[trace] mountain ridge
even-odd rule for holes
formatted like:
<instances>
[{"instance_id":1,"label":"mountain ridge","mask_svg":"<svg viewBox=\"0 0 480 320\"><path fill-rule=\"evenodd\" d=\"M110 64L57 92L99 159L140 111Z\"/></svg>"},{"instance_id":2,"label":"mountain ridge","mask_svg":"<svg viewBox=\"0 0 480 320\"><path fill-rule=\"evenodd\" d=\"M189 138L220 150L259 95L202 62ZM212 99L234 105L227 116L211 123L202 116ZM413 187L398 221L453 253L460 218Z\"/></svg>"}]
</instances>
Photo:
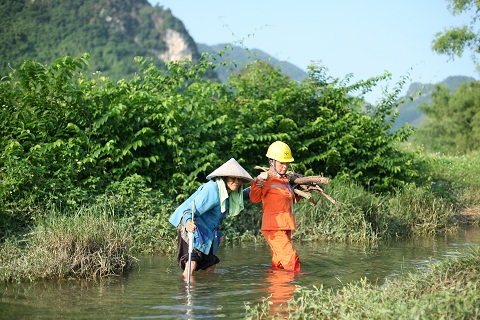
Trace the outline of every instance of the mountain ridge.
<instances>
[{"instance_id":1,"label":"mountain ridge","mask_svg":"<svg viewBox=\"0 0 480 320\"><path fill-rule=\"evenodd\" d=\"M432 102L432 94L436 86L441 85L447 87L452 92L458 88L462 84L467 82L476 81L474 78L466 76L450 76L440 82L433 84L429 83L425 84L418 82L412 82L407 91L405 97L407 97L404 103L399 106L399 115L396 120L392 129L395 130L407 123L415 127L419 127L426 118L425 114L421 113L420 106L424 104L428 104ZM407 98L412 96L412 99Z\"/></svg>"},{"instance_id":2,"label":"mountain ridge","mask_svg":"<svg viewBox=\"0 0 480 320\"><path fill-rule=\"evenodd\" d=\"M216 57L217 70L207 74L207 78L225 83L231 73L236 71L247 62L259 59L281 68L282 72L293 80L300 81L308 77L307 72L288 62L278 60L261 50L230 45L222 57L218 57L217 53L226 48L227 44L207 45L198 43L191 37L182 21L174 16L169 9L159 5L153 6L146 0L36 0L8 1L0 7L0 18L3 22L0 26L0 45L3 49L0 53L0 73L3 78L14 68L18 68L25 60L34 60L44 64L49 64L55 59L66 55L79 56L86 52L90 53L89 72L100 72L114 80L132 77L139 67L134 60L135 56L151 57L154 64L161 68L165 68L165 62L187 58L194 61L199 59L203 51ZM431 95L434 84L424 84L414 81L407 90L407 97L413 95L413 100L408 99L399 108L400 115L395 123L396 128L407 122L415 126L419 126L424 119L418 108L421 104L431 102ZM439 83L453 90L461 83L475 79L463 76L451 76Z\"/></svg>"},{"instance_id":3,"label":"mountain ridge","mask_svg":"<svg viewBox=\"0 0 480 320\"><path fill-rule=\"evenodd\" d=\"M215 56L216 61L212 61L218 67L217 72L219 78L223 83L227 82L229 73L238 71L244 65L257 59L267 61L276 67L280 67L283 73L289 76L292 80L301 81L308 77L307 73L293 64L286 61L283 61L276 59L263 51L259 49L250 49L224 43L223 44L209 45L197 43L198 52L205 52L214 55L223 50L226 52L219 56ZM222 64L236 61L236 65L223 67Z\"/></svg>"},{"instance_id":4,"label":"mountain ridge","mask_svg":"<svg viewBox=\"0 0 480 320\"><path fill-rule=\"evenodd\" d=\"M147 0L53 0L25 1L9 1L0 7L0 18L3 22L0 26L0 45L3 49L0 53L0 73L6 76L11 70L11 66L17 67L27 60L34 60L44 64L49 64L55 59L66 55L80 56L87 51L91 57L89 70L101 72L115 80L132 76L139 66L134 60L135 56L153 57L153 62L161 67L163 61L185 57L195 61L200 57L195 42L186 30L182 21L173 16L169 10L159 6L152 7Z\"/></svg>"}]
</instances>

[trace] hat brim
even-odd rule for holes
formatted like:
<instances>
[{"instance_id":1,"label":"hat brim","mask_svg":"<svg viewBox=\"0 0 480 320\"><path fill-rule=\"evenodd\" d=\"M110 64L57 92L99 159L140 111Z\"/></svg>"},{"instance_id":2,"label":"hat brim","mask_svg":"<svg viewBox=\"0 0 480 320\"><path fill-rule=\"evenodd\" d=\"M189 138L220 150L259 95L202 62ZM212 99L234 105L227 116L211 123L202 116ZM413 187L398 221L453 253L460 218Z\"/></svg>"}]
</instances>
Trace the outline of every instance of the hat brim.
<instances>
[{"instance_id":1,"label":"hat brim","mask_svg":"<svg viewBox=\"0 0 480 320\"><path fill-rule=\"evenodd\" d=\"M234 177L242 179L243 183L249 183L254 180L247 171L233 158L232 158L226 162L206 177L208 181L216 177Z\"/></svg>"}]
</instances>

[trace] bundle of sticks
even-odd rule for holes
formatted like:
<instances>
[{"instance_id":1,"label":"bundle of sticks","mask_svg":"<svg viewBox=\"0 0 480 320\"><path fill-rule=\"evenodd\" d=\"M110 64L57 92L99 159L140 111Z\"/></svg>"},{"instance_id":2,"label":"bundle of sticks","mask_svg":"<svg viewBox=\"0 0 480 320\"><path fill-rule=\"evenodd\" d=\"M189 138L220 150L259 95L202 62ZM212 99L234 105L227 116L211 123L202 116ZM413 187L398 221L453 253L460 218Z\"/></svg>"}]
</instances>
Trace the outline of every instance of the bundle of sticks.
<instances>
[{"instance_id":1,"label":"bundle of sticks","mask_svg":"<svg viewBox=\"0 0 480 320\"><path fill-rule=\"evenodd\" d=\"M296 194L304 198L308 199L310 204L314 207L315 203L312 196L312 192L317 192L324 196L328 200L332 203L336 205L336 201L332 197L326 193L324 186L325 184L329 183L330 179L326 177L320 176L303 176L290 171L287 171L286 175L292 188ZM270 169L266 167L256 166L255 165L255 169L266 171Z\"/></svg>"}]
</instances>

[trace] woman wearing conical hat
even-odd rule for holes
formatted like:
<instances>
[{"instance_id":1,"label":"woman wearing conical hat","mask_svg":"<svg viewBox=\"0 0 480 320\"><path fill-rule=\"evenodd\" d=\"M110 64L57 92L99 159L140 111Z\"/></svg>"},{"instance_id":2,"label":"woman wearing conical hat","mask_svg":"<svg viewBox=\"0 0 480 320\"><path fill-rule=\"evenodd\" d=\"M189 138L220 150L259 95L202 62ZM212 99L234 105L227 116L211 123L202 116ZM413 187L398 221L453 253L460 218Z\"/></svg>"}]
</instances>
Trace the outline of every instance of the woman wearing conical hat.
<instances>
[{"instance_id":1,"label":"woman wearing conical hat","mask_svg":"<svg viewBox=\"0 0 480 320\"><path fill-rule=\"evenodd\" d=\"M223 239L223 235L219 229L220 223L227 214L235 216L243 209L243 199L249 199L249 188L243 189L243 184L249 184L253 179L250 175L233 157L206 177L208 182L204 184L175 210L168 221L178 228L178 246L177 261L180 268L184 270L183 275L187 278L188 248L188 241L187 232L194 232L194 249L192 255L191 274L197 270L213 271L220 260L216 255L219 246ZM192 221L192 202L194 206L194 221Z\"/></svg>"}]
</instances>

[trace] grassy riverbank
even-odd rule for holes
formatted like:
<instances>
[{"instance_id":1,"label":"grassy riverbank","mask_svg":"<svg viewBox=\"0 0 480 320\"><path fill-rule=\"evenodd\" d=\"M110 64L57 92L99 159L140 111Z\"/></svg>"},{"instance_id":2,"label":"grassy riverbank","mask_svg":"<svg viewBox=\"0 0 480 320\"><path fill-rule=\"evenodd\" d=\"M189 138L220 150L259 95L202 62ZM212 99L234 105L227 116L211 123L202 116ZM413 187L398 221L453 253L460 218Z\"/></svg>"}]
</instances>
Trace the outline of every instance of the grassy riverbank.
<instances>
[{"instance_id":1,"label":"grassy riverbank","mask_svg":"<svg viewBox=\"0 0 480 320\"><path fill-rule=\"evenodd\" d=\"M168 199L160 192L147 187L143 178L136 176L117 183L103 196L98 198L94 204L66 209L56 205L38 208L31 228L26 232L10 237L0 245L0 281L19 281L52 278L93 278L128 272L135 264L134 255L140 253L159 253L166 254L176 251L176 230L168 223L168 218L178 204ZM411 183L391 194L374 194L352 182L344 179L333 179L326 189L337 201L336 206L317 194L315 207L303 199L296 207L297 229L294 233L295 241L310 241L314 240L352 242L373 242L406 237L426 237L455 231L461 223L479 223L475 215L465 216L466 209L478 206L480 202L480 161L477 153L469 156L453 157L434 155L424 155L424 185ZM260 238L261 206L248 204L246 210L233 220L229 218L224 221L223 229L227 238L226 244Z\"/></svg>"},{"instance_id":2,"label":"grassy riverbank","mask_svg":"<svg viewBox=\"0 0 480 320\"><path fill-rule=\"evenodd\" d=\"M53 215L38 222L35 228L21 239L8 240L0 246L0 281L30 281L42 279L50 279L77 278L90 279L127 273L134 265L136 260L131 254L131 237L117 224L113 220L86 212L81 212L73 216Z\"/></svg>"},{"instance_id":3,"label":"grassy riverbank","mask_svg":"<svg viewBox=\"0 0 480 320\"><path fill-rule=\"evenodd\" d=\"M1 111L0 160L0 218L1 282L71 277L92 278L127 272L135 264L132 256L138 253L170 253L176 250L176 231L167 220L176 207L204 182L206 175L232 156L253 174L255 166L265 164L265 150L272 141L281 140L288 143L297 159L291 168L302 174L324 174L332 179L326 189L338 202L334 205L317 194L315 207L303 199L296 207L298 227L293 236L295 240L313 240L355 242L372 242L403 237L431 236L439 233L454 232L462 210L479 204L478 154L463 158L424 154L415 148L405 147L412 133L408 125L392 132L396 111L401 103L400 93L407 79L400 80L375 106L367 104L360 92L368 92L379 83L390 78L388 73L352 84L350 77L339 79L329 76L323 66L311 65L309 81L290 81L279 70L261 62L251 64L225 84L214 83L203 76L213 67L207 58L192 64L186 61L171 62L159 69L144 58L136 57L139 68L133 79L113 82L103 75L83 73L90 57L88 53L80 57L62 57L45 66L30 60L12 71L0 84ZM222 228L229 243L260 238L261 206L250 204L238 217L226 219Z\"/></svg>"},{"instance_id":4,"label":"grassy riverbank","mask_svg":"<svg viewBox=\"0 0 480 320\"><path fill-rule=\"evenodd\" d=\"M478 319L480 315L480 301L478 297L478 285L480 278L480 252L478 248L458 258L449 258L439 263L432 263L427 271L403 275L397 279L387 282L382 288L363 280L348 284L339 290L327 289L320 287L298 288L294 300L272 311L268 299L256 306L246 306L246 319L341 319L460 319Z\"/></svg>"}]
</instances>

